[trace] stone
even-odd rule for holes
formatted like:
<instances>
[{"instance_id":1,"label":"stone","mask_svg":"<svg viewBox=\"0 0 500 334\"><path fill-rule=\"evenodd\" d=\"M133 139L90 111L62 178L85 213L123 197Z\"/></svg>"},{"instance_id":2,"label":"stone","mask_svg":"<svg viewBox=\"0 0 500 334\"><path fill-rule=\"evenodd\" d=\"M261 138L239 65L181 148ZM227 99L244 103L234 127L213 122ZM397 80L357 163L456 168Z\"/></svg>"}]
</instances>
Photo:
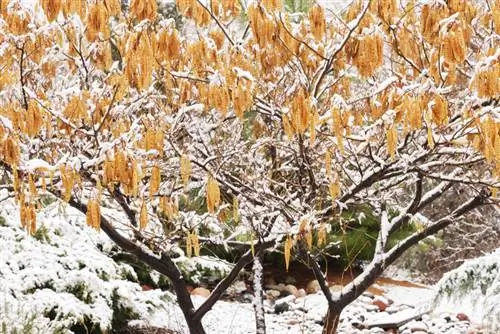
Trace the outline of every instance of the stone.
<instances>
[{"instance_id":1,"label":"stone","mask_svg":"<svg viewBox=\"0 0 500 334\"><path fill-rule=\"evenodd\" d=\"M401 309L400 307L396 306L390 306L386 308L385 311L386 312L390 314L392 314L400 311Z\"/></svg>"},{"instance_id":2,"label":"stone","mask_svg":"<svg viewBox=\"0 0 500 334\"><path fill-rule=\"evenodd\" d=\"M377 312L379 311L379 307L375 305L369 304L367 304L363 306L366 310L366 311L371 312Z\"/></svg>"},{"instance_id":3,"label":"stone","mask_svg":"<svg viewBox=\"0 0 500 334\"><path fill-rule=\"evenodd\" d=\"M295 296L293 297L298 297L298 289L294 286L296 285L291 284L287 284L285 287L285 292L286 290L289 294Z\"/></svg>"},{"instance_id":4,"label":"stone","mask_svg":"<svg viewBox=\"0 0 500 334\"><path fill-rule=\"evenodd\" d=\"M302 288L298 290L298 294L297 297L305 297L307 295L306 291Z\"/></svg>"},{"instance_id":5,"label":"stone","mask_svg":"<svg viewBox=\"0 0 500 334\"><path fill-rule=\"evenodd\" d=\"M466 314L462 313L458 313L456 316L456 318L460 321L470 321L469 317Z\"/></svg>"},{"instance_id":6,"label":"stone","mask_svg":"<svg viewBox=\"0 0 500 334\"><path fill-rule=\"evenodd\" d=\"M288 295L288 296L278 299L275 302L275 304L288 303L288 304L293 303L295 302L296 298L296 297L292 295Z\"/></svg>"},{"instance_id":7,"label":"stone","mask_svg":"<svg viewBox=\"0 0 500 334\"><path fill-rule=\"evenodd\" d=\"M337 292L341 292L341 291L343 287L342 285L333 285L329 287L330 291L333 293Z\"/></svg>"},{"instance_id":8,"label":"stone","mask_svg":"<svg viewBox=\"0 0 500 334\"><path fill-rule=\"evenodd\" d=\"M196 287L198 288L193 289L191 293L191 295L195 295L200 296L206 298L208 298L210 294L210 290L206 289L208 288L200 287Z\"/></svg>"},{"instance_id":9,"label":"stone","mask_svg":"<svg viewBox=\"0 0 500 334\"><path fill-rule=\"evenodd\" d=\"M306 294L313 294L318 292L319 290L320 292L320 286L318 281L317 280L313 280L307 283L305 291L308 293Z\"/></svg>"},{"instance_id":10,"label":"stone","mask_svg":"<svg viewBox=\"0 0 500 334\"><path fill-rule=\"evenodd\" d=\"M376 296L372 293L367 291L366 291L362 293L363 296L368 297L372 299Z\"/></svg>"},{"instance_id":11,"label":"stone","mask_svg":"<svg viewBox=\"0 0 500 334\"><path fill-rule=\"evenodd\" d=\"M427 332L428 328L427 324L421 321L413 321L408 324L408 329L409 327L412 332L412 333L417 332Z\"/></svg>"},{"instance_id":12,"label":"stone","mask_svg":"<svg viewBox=\"0 0 500 334\"><path fill-rule=\"evenodd\" d=\"M288 303L284 302L282 303L276 303L274 306L274 313L279 314L290 310L290 305Z\"/></svg>"},{"instance_id":13,"label":"stone","mask_svg":"<svg viewBox=\"0 0 500 334\"><path fill-rule=\"evenodd\" d=\"M266 295L268 298L273 300L277 298L281 295L280 291L271 289L266 292Z\"/></svg>"},{"instance_id":14,"label":"stone","mask_svg":"<svg viewBox=\"0 0 500 334\"><path fill-rule=\"evenodd\" d=\"M384 312L387 308L389 305L389 303L387 299L383 297L379 296L378 296L373 300L372 304L377 306L379 309L379 311Z\"/></svg>"},{"instance_id":15,"label":"stone","mask_svg":"<svg viewBox=\"0 0 500 334\"><path fill-rule=\"evenodd\" d=\"M357 300L363 303L368 304L372 304L372 298L368 297L361 295L363 296L358 297L358 299Z\"/></svg>"}]
</instances>

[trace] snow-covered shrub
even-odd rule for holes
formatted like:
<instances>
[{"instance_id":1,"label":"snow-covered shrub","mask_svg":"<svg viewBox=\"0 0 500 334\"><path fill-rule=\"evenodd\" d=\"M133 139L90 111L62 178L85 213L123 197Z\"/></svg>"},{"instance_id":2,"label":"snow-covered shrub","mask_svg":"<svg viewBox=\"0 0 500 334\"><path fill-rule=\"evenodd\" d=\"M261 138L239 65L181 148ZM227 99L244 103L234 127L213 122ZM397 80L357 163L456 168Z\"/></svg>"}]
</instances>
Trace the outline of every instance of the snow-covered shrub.
<instances>
[{"instance_id":1,"label":"snow-covered shrub","mask_svg":"<svg viewBox=\"0 0 500 334\"><path fill-rule=\"evenodd\" d=\"M126 326L131 319L136 323L158 325L162 321L154 319L167 318L172 308L172 294L159 290L142 291L141 285L127 280L137 278L131 266L114 261L98 249L110 249L112 244L107 237L85 226L85 217L74 209L61 207L55 202L39 213L38 220L43 225L39 227L34 237L28 235L19 225L19 216L17 208L10 202L3 202L0 211L0 259L0 334L23 333L68 333L85 327L91 332L103 332Z\"/></svg>"},{"instance_id":2,"label":"snow-covered shrub","mask_svg":"<svg viewBox=\"0 0 500 334\"><path fill-rule=\"evenodd\" d=\"M473 321L480 322L489 329L495 332L500 330L500 248L497 251L483 257L467 261L458 268L446 274L437 285L437 293L434 301L436 306L437 311L451 308L466 313Z\"/></svg>"},{"instance_id":3,"label":"snow-covered shrub","mask_svg":"<svg viewBox=\"0 0 500 334\"><path fill-rule=\"evenodd\" d=\"M218 282L231 272L233 265L223 260L209 256L194 257L190 258L182 256L174 260L176 263L186 279L192 284L209 283Z\"/></svg>"}]
</instances>

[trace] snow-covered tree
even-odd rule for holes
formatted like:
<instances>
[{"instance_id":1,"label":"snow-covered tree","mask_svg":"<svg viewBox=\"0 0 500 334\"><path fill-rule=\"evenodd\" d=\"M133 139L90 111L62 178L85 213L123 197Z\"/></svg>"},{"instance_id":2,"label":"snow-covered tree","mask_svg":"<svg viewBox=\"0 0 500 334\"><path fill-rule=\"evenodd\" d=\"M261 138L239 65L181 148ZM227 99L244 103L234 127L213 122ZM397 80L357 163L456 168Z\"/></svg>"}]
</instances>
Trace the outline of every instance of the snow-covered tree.
<instances>
[{"instance_id":1,"label":"snow-covered tree","mask_svg":"<svg viewBox=\"0 0 500 334\"><path fill-rule=\"evenodd\" d=\"M191 333L205 333L200 320L253 257L270 248L284 249L286 267L293 258L305 260L311 267L329 304L324 333L335 332L342 309L356 298L405 250L483 205L496 203L500 168L500 48L500 1L434 0L355 0L340 13L333 13L314 2L305 14L287 14L281 1L177 0L177 9L187 20L180 32L173 21L159 17L155 0L132 0L124 7L121 0L43 0L27 9L19 0L0 0L0 153L6 184L18 201L22 224L29 233L36 230L36 211L47 192L85 213L89 225L103 231L122 248L170 279ZM358 208L369 209L380 224L373 259L364 272L339 293L330 293L319 259L332 246L331 229L345 233L365 220ZM241 254L234 267L199 308L194 308L184 278L172 258L184 253L197 257L204 248L216 244ZM439 217L423 217L424 208L458 191L468 198ZM404 239L394 243L389 238L413 221L417 229ZM344 212L354 212L354 219L347 219Z\"/></svg>"}]
</instances>

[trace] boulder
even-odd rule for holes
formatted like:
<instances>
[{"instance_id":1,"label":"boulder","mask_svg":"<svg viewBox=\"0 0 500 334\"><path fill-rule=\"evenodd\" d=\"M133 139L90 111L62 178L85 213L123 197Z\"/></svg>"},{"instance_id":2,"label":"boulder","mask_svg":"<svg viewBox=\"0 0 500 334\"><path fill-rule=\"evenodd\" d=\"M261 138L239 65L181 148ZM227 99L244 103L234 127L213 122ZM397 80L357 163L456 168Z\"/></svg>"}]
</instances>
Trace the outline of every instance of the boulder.
<instances>
[{"instance_id":1,"label":"boulder","mask_svg":"<svg viewBox=\"0 0 500 334\"><path fill-rule=\"evenodd\" d=\"M305 297L307 294L305 290L301 288L301 289L298 290L298 294L297 297Z\"/></svg>"},{"instance_id":2,"label":"boulder","mask_svg":"<svg viewBox=\"0 0 500 334\"><path fill-rule=\"evenodd\" d=\"M379 310L379 311L384 312L390 304L386 298L380 296L376 296L372 302L372 304L378 306Z\"/></svg>"},{"instance_id":3,"label":"boulder","mask_svg":"<svg viewBox=\"0 0 500 334\"><path fill-rule=\"evenodd\" d=\"M205 298L208 298L210 294L210 290L206 288L202 287L198 287L194 289L193 289L191 293L191 295L196 295L201 296Z\"/></svg>"},{"instance_id":4,"label":"boulder","mask_svg":"<svg viewBox=\"0 0 500 334\"><path fill-rule=\"evenodd\" d=\"M266 293L267 298L273 300L277 299L281 295L280 291L272 289L270 291L269 289Z\"/></svg>"},{"instance_id":5,"label":"boulder","mask_svg":"<svg viewBox=\"0 0 500 334\"><path fill-rule=\"evenodd\" d=\"M295 296L293 297L298 297L298 289L292 284L287 284L285 287L285 291L289 293L289 294Z\"/></svg>"},{"instance_id":6,"label":"boulder","mask_svg":"<svg viewBox=\"0 0 500 334\"><path fill-rule=\"evenodd\" d=\"M316 293L321 290L318 280L313 280L309 282L308 282L305 290L307 294L312 294Z\"/></svg>"}]
</instances>

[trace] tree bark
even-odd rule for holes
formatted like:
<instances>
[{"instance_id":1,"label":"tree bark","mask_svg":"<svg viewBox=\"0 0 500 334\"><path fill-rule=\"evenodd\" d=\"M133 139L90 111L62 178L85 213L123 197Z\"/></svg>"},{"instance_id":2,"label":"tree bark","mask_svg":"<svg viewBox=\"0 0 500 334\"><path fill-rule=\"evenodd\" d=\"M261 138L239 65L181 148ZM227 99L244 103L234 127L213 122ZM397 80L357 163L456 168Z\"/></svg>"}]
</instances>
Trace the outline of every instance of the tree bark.
<instances>
[{"instance_id":1,"label":"tree bark","mask_svg":"<svg viewBox=\"0 0 500 334\"><path fill-rule=\"evenodd\" d=\"M253 304L256 323L256 334L265 334L266 332L265 315L263 302L264 298L263 290L262 288L263 270L261 262L262 255L260 254L254 257L253 271L254 277L254 299Z\"/></svg>"},{"instance_id":2,"label":"tree bark","mask_svg":"<svg viewBox=\"0 0 500 334\"><path fill-rule=\"evenodd\" d=\"M334 306L330 305L326 316L325 323L323 329L323 334L334 334L336 333L340 318L340 315L342 311L340 308L340 310Z\"/></svg>"},{"instance_id":3,"label":"tree bark","mask_svg":"<svg viewBox=\"0 0 500 334\"><path fill-rule=\"evenodd\" d=\"M201 322L201 320L195 320L186 318L186 321L189 329L189 333L192 334L206 334L206 333Z\"/></svg>"}]
</instances>

